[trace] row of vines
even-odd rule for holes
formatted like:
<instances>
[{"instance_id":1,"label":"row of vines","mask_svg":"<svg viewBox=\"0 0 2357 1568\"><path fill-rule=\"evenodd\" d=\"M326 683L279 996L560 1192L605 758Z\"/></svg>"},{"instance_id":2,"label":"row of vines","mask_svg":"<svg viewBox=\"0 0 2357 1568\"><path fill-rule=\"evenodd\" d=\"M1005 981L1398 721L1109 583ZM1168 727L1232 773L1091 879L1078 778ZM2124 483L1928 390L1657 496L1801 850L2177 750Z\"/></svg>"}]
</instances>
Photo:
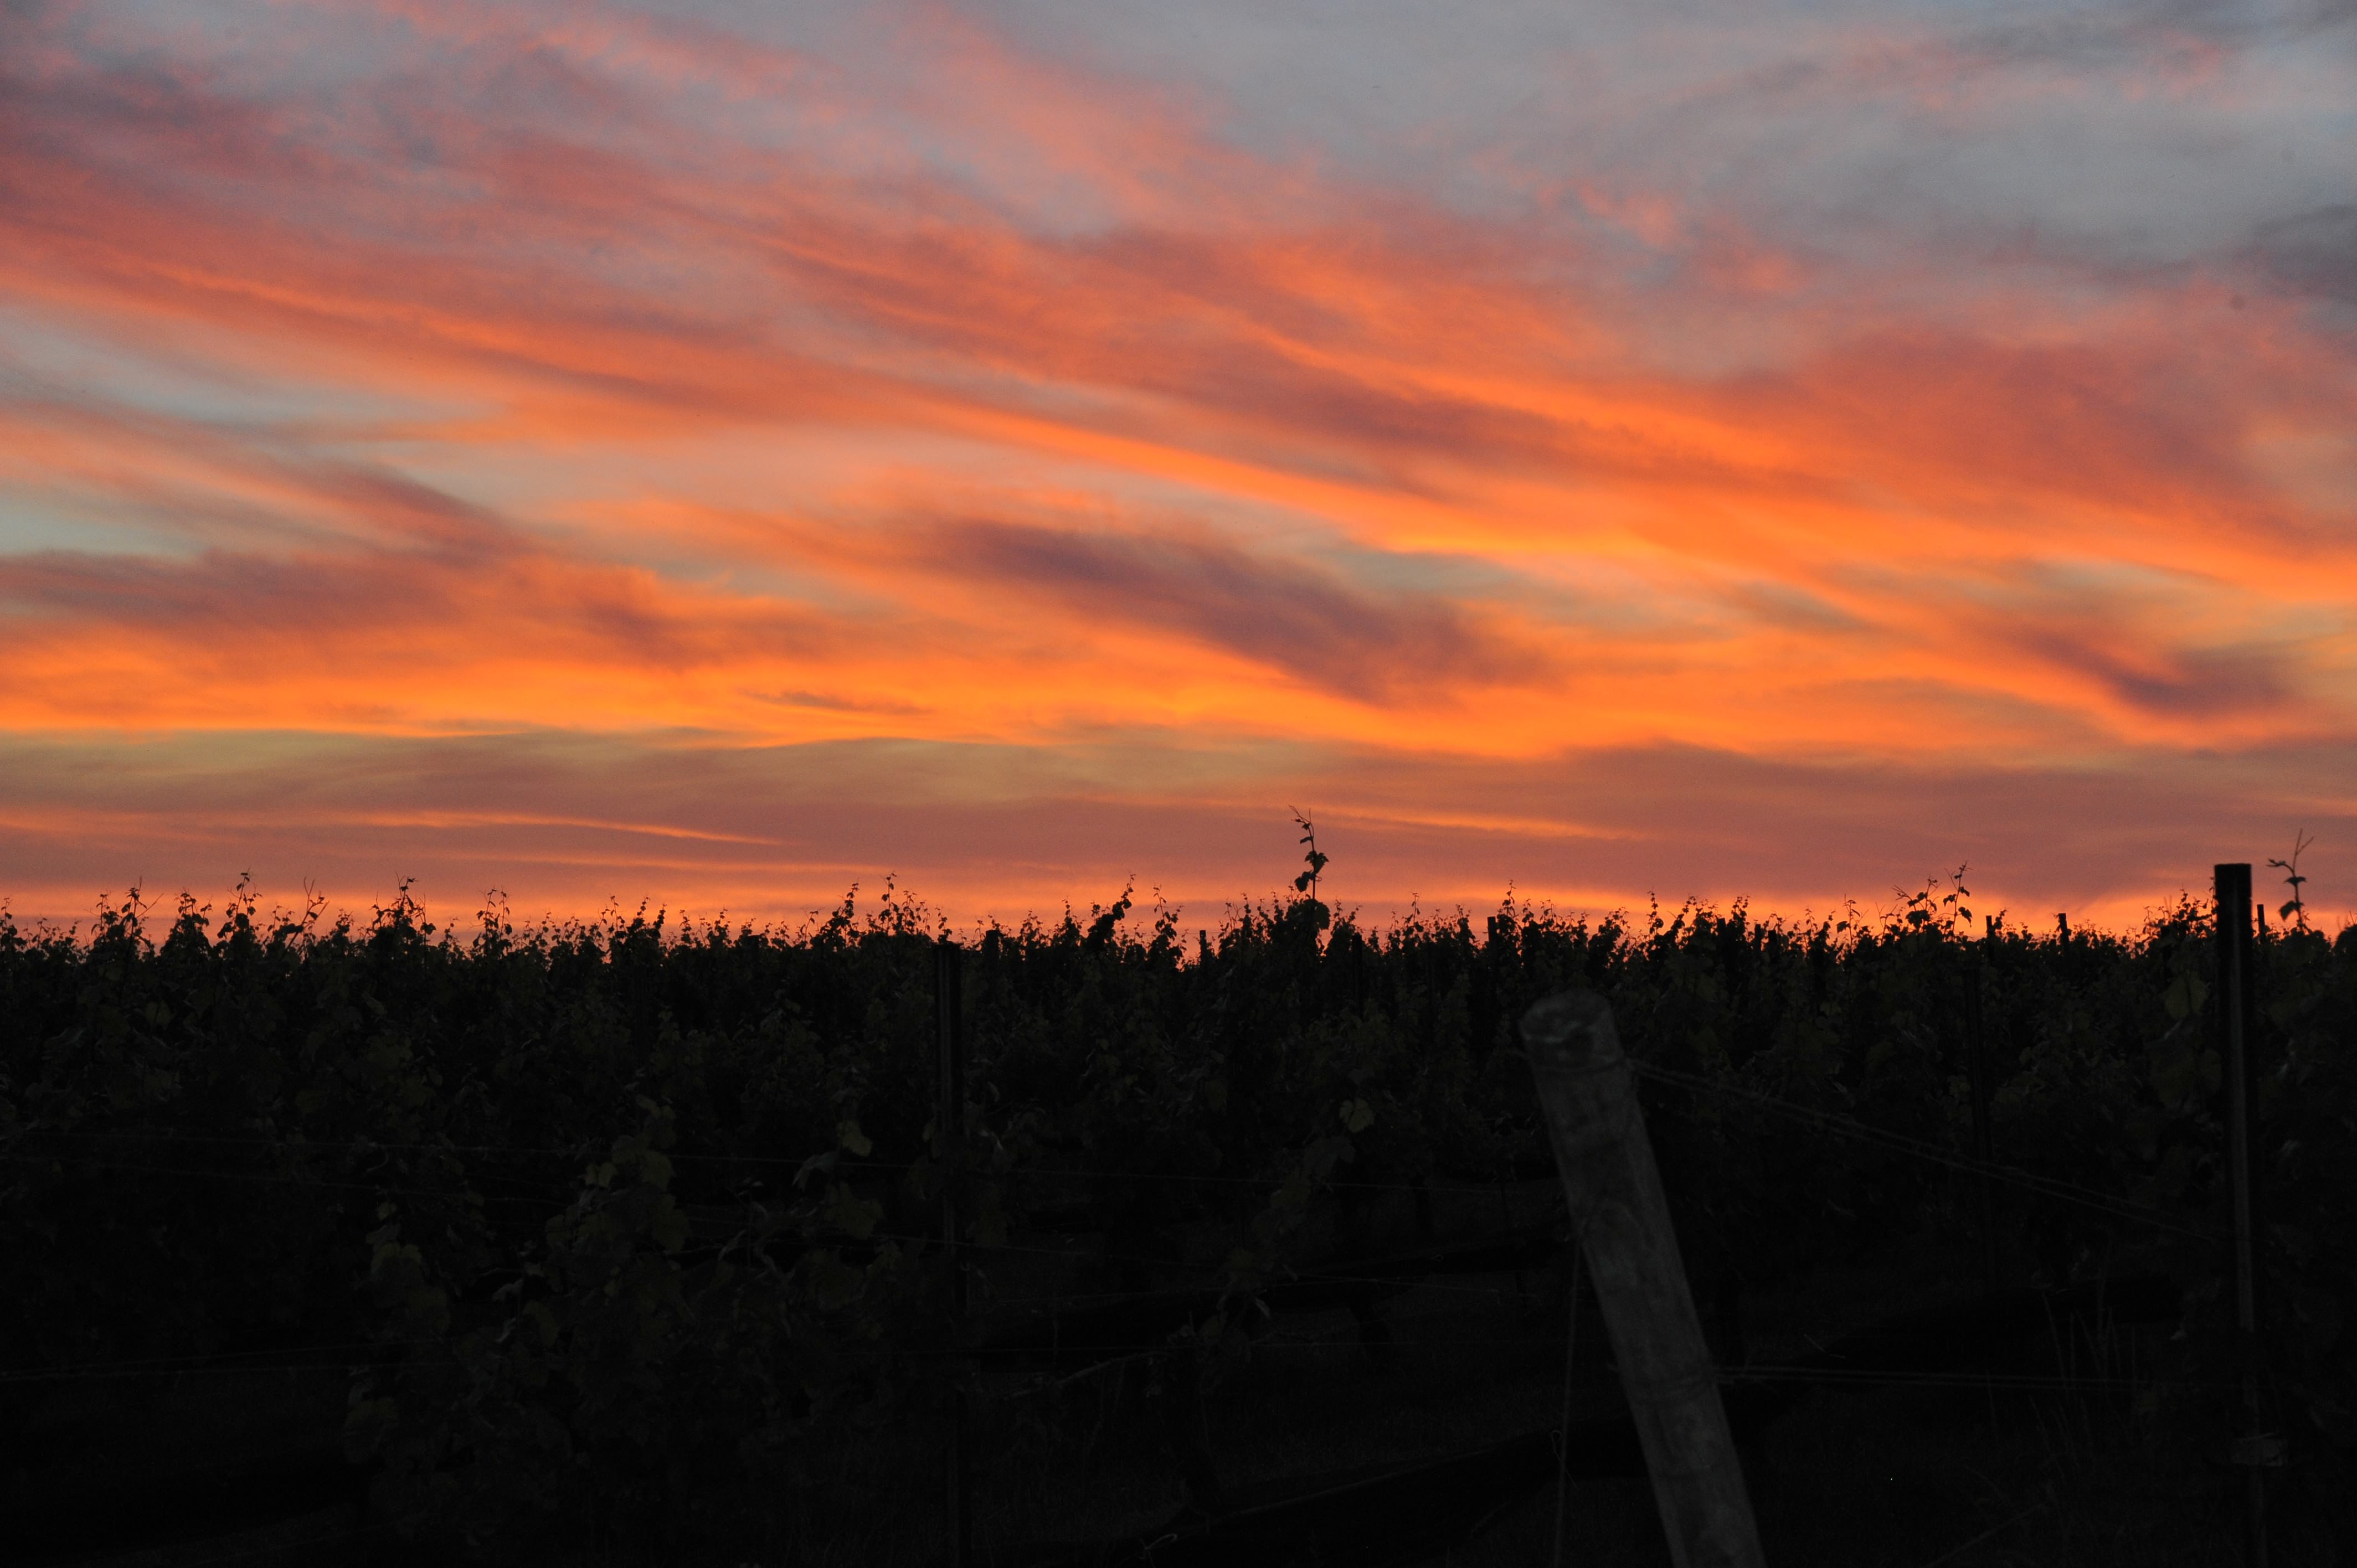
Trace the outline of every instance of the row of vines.
<instances>
[{"instance_id":1,"label":"row of vines","mask_svg":"<svg viewBox=\"0 0 2357 1568\"><path fill-rule=\"evenodd\" d=\"M1899 1147L1968 1147L1963 997L1977 986L1995 1060L1996 1155L2046 1185L1996 1188L2005 1271L2035 1283L2160 1271L2186 1287L2179 1380L2144 1396L2192 1468L2210 1464L2234 1374L2256 1358L2299 1484L2330 1494L2357 1457L2357 937L2277 930L2264 942L2256 1110L2266 1335L2240 1344L2221 1291L2225 1217L2206 915L2186 906L2126 936L1988 930L1926 895L1885 922L1794 924L1702 908L1586 920L1527 907L1367 929L1308 896L1233 909L1215 930L1129 904L961 938L969 1073L952 1115L936 1102L935 919L901 896L789 929L673 929L658 918L521 929L499 908L443 931L405 894L365 921L113 903L78 933L0 925L0 1435L93 1369L190 1367L306 1346L351 1365L348 1451L372 1467L378 1508L419 1541L501 1553L652 1537L791 1561L933 1506L939 1485L914 1459L938 1445L947 1389L972 1375L934 1225L946 1186L964 1219L974 1322L1014 1308L1043 1234L1091 1237L1060 1290L1216 1289L1238 1309L1192 1335L1248 1324L1254 1297L1310 1262L1377 1245L1381 1196L1544 1166L1546 1147L1514 1023L1534 999L1571 985L1602 992L1647 1079L1648 1114L1698 1289L1758 1287L1824 1264L1894 1259L1973 1275L1981 1221L1956 1174ZM1827 1139L1810 1112L1891 1138Z\"/></svg>"}]
</instances>

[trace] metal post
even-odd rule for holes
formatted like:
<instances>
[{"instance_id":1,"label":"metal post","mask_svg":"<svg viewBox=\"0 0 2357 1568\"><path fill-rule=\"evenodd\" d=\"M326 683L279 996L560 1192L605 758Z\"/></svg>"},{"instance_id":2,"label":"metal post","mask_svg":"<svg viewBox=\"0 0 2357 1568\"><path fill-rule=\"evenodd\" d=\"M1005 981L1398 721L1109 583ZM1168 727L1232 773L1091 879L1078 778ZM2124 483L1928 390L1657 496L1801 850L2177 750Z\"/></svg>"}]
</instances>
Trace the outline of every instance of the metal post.
<instances>
[{"instance_id":1,"label":"metal post","mask_svg":"<svg viewBox=\"0 0 2357 1568\"><path fill-rule=\"evenodd\" d=\"M1994 1286L1997 1276L1996 1240L1988 1166L1994 1163L1992 1114L1993 1078L1985 1030L1982 964L1976 957L1968 961L1964 993L1964 1013L1971 1109L1972 1157L1982 1168L1975 1173L1985 1282Z\"/></svg>"},{"instance_id":2,"label":"metal post","mask_svg":"<svg viewBox=\"0 0 2357 1568\"><path fill-rule=\"evenodd\" d=\"M964 1045L961 984L963 952L956 943L944 938L935 949L935 987L938 1059L936 1150L952 1159L963 1150L964 1093ZM967 1402L963 1388L953 1383L950 1397L945 1512L952 1568L966 1568L972 1558L972 1486L967 1444ZM953 1170L943 1171L939 1230L950 1274L952 1341L961 1337L967 1304L966 1278L962 1251L957 1182Z\"/></svg>"},{"instance_id":3,"label":"metal post","mask_svg":"<svg viewBox=\"0 0 2357 1568\"><path fill-rule=\"evenodd\" d=\"M1665 1197L1608 1003L1592 993L1567 991L1539 1002L1523 1016L1523 1030L1571 1216L1618 1360L1675 1568L1764 1568L1754 1518L1671 1223Z\"/></svg>"},{"instance_id":4,"label":"metal post","mask_svg":"<svg viewBox=\"0 0 2357 1568\"><path fill-rule=\"evenodd\" d=\"M1497 1191L1501 1214L1501 1236L1511 1236L1513 1230L1512 1216L1507 1187L1510 1162L1501 1157L1498 1168ZM1518 1300L1527 1304L1528 1294L1526 1274L1517 1248L1514 1273Z\"/></svg>"},{"instance_id":5,"label":"metal post","mask_svg":"<svg viewBox=\"0 0 2357 1568\"><path fill-rule=\"evenodd\" d=\"M2255 1357L2258 1348L2250 1142L2250 1039L2256 1013L2253 970L2252 872L2249 864L2220 864L2214 867L2219 1015L2228 1140L2228 1174L2232 1211L2235 1304L2245 1431L2234 1446L2233 1459L2245 1472L2245 1568L2265 1568L2267 1561L2264 1467L2281 1463L2281 1440L2265 1432Z\"/></svg>"},{"instance_id":6,"label":"metal post","mask_svg":"<svg viewBox=\"0 0 2357 1568\"><path fill-rule=\"evenodd\" d=\"M1570 1246L1565 1384L1560 1431L1554 1542L1553 1568L1565 1568L1569 1504L1569 1446L1575 1390L1582 1254L1578 1239L1573 1238Z\"/></svg>"}]
</instances>

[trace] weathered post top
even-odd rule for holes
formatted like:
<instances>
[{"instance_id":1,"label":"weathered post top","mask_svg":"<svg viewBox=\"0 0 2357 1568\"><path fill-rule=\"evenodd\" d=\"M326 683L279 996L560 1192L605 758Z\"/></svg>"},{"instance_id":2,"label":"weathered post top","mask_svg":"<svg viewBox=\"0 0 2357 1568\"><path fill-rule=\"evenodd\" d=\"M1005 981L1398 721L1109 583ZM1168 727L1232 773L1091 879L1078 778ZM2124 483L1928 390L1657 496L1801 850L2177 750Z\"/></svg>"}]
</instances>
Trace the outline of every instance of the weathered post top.
<instances>
[{"instance_id":1,"label":"weathered post top","mask_svg":"<svg viewBox=\"0 0 2357 1568\"><path fill-rule=\"evenodd\" d=\"M1632 1135L1642 1145L1645 1141L1631 1067L1620 1043L1609 1003L1590 992L1563 992L1539 1001L1526 1012L1523 1025L1526 1052L1542 1101L1549 1111L1550 1133L1575 1219L1585 1224L1598 1205L1631 1200L1627 1144ZM1643 1162L1651 1172L1650 1144Z\"/></svg>"},{"instance_id":2,"label":"weathered post top","mask_svg":"<svg viewBox=\"0 0 2357 1568\"><path fill-rule=\"evenodd\" d=\"M1545 1065L1581 1069L1609 1068L1625 1061L1617 1036L1609 1005L1600 994L1569 990L1538 1001L1524 1015L1523 1036L1535 1064L1545 1058Z\"/></svg>"}]
</instances>

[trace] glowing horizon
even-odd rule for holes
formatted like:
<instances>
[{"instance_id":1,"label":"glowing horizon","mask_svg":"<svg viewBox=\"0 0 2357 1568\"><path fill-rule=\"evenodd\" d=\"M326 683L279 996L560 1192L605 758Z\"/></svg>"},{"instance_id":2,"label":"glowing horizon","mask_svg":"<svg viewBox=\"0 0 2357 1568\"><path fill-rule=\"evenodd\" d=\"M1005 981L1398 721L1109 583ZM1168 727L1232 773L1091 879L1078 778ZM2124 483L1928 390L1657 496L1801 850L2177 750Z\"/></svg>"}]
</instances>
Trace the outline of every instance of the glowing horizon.
<instances>
[{"instance_id":1,"label":"glowing horizon","mask_svg":"<svg viewBox=\"0 0 2357 1568\"><path fill-rule=\"evenodd\" d=\"M1224 5L744 7L366 3L183 8L98 0L0 12L0 894L19 915L71 918L129 882L218 898L242 871L283 901L310 882L359 908L407 877L446 911L503 887L519 911L588 914L609 901L788 918L891 874L960 922L1111 901L1128 879L1208 909L1290 877L1293 804L1317 814L1344 905L1492 908L1508 886L1571 908L1748 897L1763 911L1867 904L1967 862L1986 910L2109 925L2313 832L2311 907L2347 907L2357 748L2357 52L2346 14L1882 5L1709 22L1353 8L1347 23Z\"/></svg>"}]
</instances>

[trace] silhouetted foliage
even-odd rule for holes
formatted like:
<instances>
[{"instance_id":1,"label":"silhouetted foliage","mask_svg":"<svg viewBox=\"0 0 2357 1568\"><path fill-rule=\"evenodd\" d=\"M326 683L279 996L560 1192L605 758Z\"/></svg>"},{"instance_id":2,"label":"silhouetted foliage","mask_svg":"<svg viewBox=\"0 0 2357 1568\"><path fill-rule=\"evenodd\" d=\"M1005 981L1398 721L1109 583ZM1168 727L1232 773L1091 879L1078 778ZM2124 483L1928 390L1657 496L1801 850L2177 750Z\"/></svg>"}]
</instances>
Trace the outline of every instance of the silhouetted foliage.
<instances>
[{"instance_id":1,"label":"silhouetted foliage","mask_svg":"<svg viewBox=\"0 0 2357 1568\"><path fill-rule=\"evenodd\" d=\"M242 891L220 916L185 898L168 920L127 898L78 936L0 923L0 1251L14 1265L0 1316L17 1409L54 1373L294 1344L354 1348L350 1452L381 1464L379 1500L413 1529L488 1551L686 1530L716 1544L804 1554L845 1520L931 1498L932 1482L871 1461L933 1417L953 1368L931 1217L942 1182L961 1183L972 1241L984 1251L1082 1209L1109 1292L1208 1278L1236 1306L1194 1337L1243 1332L1253 1295L1319 1248L1347 1247L1362 1190L1544 1162L1546 1147L1513 1031L1529 1003L1566 985L1603 991L1649 1079L1647 1109L1695 1272L1761 1283L1826 1262L1899 1258L1960 1269L1976 1222L1954 1172L1894 1147L1830 1136L1794 1113L1813 1110L1943 1150L1967 1147L1961 988L1985 983L2000 1159L2093 1201L2001 1187L2001 1225L2022 1268L2050 1283L2157 1267L2190 1287L2185 1367L2222 1377L2241 1355L2219 1294L2224 1225L2204 912L2180 907L2133 936L1975 934L1958 888L1876 921L1759 922L1742 904L1587 921L1509 901L1484 922L1419 915L1376 932L1305 896L1243 907L1190 947L1169 909L1133 921L1130 904L981 933L963 956L972 1069L961 1113L943 1125L933 1101L932 914L896 892L865 917L852 902L797 930L669 927L659 914L520 929L495 900L465 936L436 929L404 889L366 922L262 917ZM2260 1096L2270 1384L2299 1466L2344 1475L2357 1434L2357 937L2292 929L2266 942ZM2146 1412L2190 1454L2226 1422L2207 1391Z\"/></svg>"}]
</instances>

